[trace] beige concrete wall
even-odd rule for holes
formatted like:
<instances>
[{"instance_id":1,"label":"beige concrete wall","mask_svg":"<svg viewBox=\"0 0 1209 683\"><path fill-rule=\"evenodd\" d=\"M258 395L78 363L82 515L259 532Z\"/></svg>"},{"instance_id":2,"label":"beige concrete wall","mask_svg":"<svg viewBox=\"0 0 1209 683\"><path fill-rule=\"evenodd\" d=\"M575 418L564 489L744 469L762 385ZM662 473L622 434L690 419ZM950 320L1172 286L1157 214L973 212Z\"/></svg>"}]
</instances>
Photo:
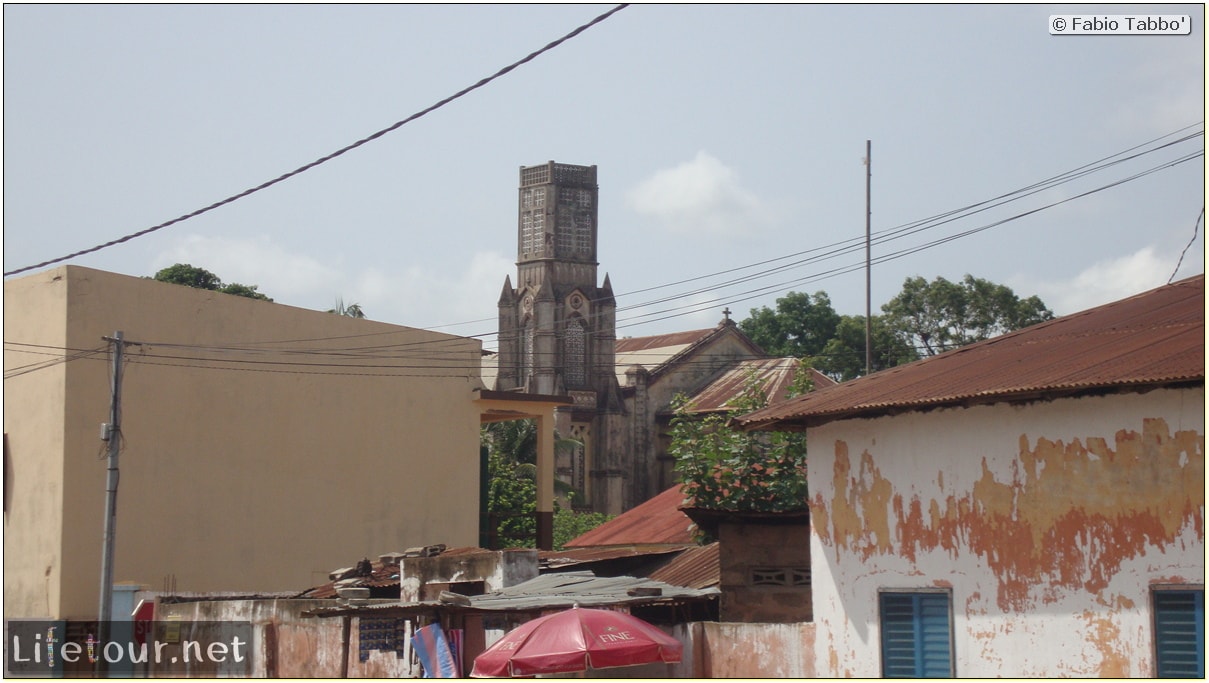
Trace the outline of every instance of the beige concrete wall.
<instances>
[{"instance_id":1,"label":"beige concrete wall","mask_svg":"<svg viewBox=\"0 0 1209 683\"><path fill-rule=\"evenodd\" d=\"M302 589L326 581L326 573L360 559L423 544L474 545L477 539L478 408L474 403L481 345L473 340L69 266L6 282L5 341L93 349L116 330L141 346L127 347L122 396L123 443L114 579L161 589L168 581L179 591L272 591ZM6 616L86 617L97 613L105 468L98 426L109 418L108 362L79 360L5 382L5 424L13 473L11 506L6 516ZM62 504L45 502L45 493L61 480ZM62 529L62 547L54 553L52 541ZM17 361L6 354L6 371Z\"/></svg>"},{"instance_id":2,"label":"beige concrete wall","mask_svg":"<svg viewBox=\"0 0 1209 683\"><path fill-rule=\"evenodd\" d=\"M958 677L1146 677L1155 675L1151 590L1158 584L1203 585L1205 578L1204 509L1205 404L1203 388L1197 388L906 414L885 418L836 422L810 430L811 547L816 625L815 658L824 676L875 677L881 674L878 590L942 589L951 592L955 673Z\"/></svg>"},{"instance_id":3,"label":"beige concrete wall","mask_svg":"<svg viewBox=\"0 0 1209 683\"><path fill-rule=\"evenodd\" d=\"M63 287L44 285L45 276L5 281L4 332L4 417L5 443L4 468L4 594L5 616L45 616L58 614L63 567L61 554L64 490L64 429L65 393L68 365L61 362L66 344L66 299L59 295ZM101 536L100 513L98 509L92 529L99 545ZM95 440L85 457L92 461L98 445ZM96 339L87 348L102 346ZM99 577L99 559L94 569Z\"/></svg>"}]
</instances>

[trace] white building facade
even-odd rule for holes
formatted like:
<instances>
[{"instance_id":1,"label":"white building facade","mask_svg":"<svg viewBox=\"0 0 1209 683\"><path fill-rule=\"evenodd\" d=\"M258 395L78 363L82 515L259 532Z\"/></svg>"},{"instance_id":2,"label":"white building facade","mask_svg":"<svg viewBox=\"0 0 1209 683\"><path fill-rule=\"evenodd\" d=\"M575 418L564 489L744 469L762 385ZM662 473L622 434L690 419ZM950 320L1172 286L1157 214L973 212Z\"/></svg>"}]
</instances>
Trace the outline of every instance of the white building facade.
<instances>
[{"instance_id":1,"label":"white building facade","mask_svg":"<svg viewBox=\"0 0 1209 683\"><path fill-rule=\"evenodd\" d=\"M1204 386L1027 403L987 405L830 422L809 430L814 606L816 624L815 659L820 675L867 677L902 674L968 677L1143 677L1178 674L1198 665L1195 643L1172 642L1170 638L1199 638L1199 672L1203 677L1204 497Z\"/></svg>"}]
</instances>

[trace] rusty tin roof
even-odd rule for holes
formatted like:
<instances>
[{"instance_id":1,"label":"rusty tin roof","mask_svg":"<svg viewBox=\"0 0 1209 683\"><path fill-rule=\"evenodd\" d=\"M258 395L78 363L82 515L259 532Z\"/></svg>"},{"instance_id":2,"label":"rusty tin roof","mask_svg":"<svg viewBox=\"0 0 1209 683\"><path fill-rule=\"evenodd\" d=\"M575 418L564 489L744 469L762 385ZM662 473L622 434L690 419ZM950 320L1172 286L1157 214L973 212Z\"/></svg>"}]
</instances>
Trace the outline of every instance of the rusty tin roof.
<instances>
[{"instance_id":1,"label":"rusty tin roof","mask_svg":"<svg viewBox=\"0 0 1209 683\"><path fill-rule=\"evenodd\" d=\"M708 545L693 547L685 550L659 568L651 572L647 578L677 586L700 589L720 586L720 544L716 541Z\"/></svg>"},{"instance_id":2,"label":"rusty tin roof","mask_svg":"<svg viewBox=\"0 0 1209 683\"><path fill-rule=\"evenodd\" d=\"M769 405L783 402L796 377L800 363L797 358L750 359L742 361L718 377L694 395L688 412L701 414L729 411L728 403L742 394L750 376L754 376L768 398ZM816 389L837 384L834 380L811 368L810 373Z\"/></svg>"},{"instance_id":3,"label":"rusty tin roof","mask_svg":"<svg viewBox=\"0 0 1209 683\"><path fill-rule=\"evenodd\" d=\"M906 411L1010 401L1037 400L1121 390L1146 390L1164 386L1204 384L1204 274L1111 303L1070 315L821 390L737 418L734 423L745 429L802 429L841 419L873 417Z\"/></svg>"},{"instance_id":4,"label":"rusty tin roof","mask_svg":"<svg viewBox=\"0 0 1209 683\"><path fill-rule=\"evenodd\" d=\"M693 537L693 522L677 508L684 502L685 496L677 485L603 524L563 544L565 548L615 546L690 545L696 544Z\"/></svg>"},{"instance_id":5,"label":"rusty tin roof","mask_svg":"<svg viewBox=\"0 0 1209 683\"><path fill-rule=\"evenodd\" d=\"M395 597L397 597L400 581L399 566L372 561L372 574L365 576L352 576L346 579L334 581L306 590L294 597L313 599L326 599L337 598L337 587L361 587L374 589L387 588L394 588Z\"/></svg>"},{"instance_id":6,"label":"rusty tin roof","mask_svg":"<svg viewBox=\"0 0 1209 683\"><path fill-rule=\"evenodd\" d=\"M568 567L620 559L657 557L661 555L677 553L689 547L688 545L636 545L630 546L580 547L538 552L540 570L560 570Z\"/></svg>"},{"instance_id":7,"label":"rusty tin roof","mask_svg":"<svg viewBox=\"0 0 1209 683\"><path fill-rule=\"evenodd\" d=\"M686 331L643 337L629 337L617 339L615 343L615 349L617 353L628 353L668 347L684 347L692 344L714 332L716 328Z\"/></svg>"}]
</instances>

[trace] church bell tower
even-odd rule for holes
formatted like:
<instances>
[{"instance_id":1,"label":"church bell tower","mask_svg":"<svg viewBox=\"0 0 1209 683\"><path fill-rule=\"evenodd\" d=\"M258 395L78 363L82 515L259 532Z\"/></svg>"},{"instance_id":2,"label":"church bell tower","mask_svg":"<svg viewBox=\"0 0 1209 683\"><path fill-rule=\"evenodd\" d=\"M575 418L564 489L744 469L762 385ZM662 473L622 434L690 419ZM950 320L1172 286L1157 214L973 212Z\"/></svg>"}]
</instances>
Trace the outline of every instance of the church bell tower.
<instances>
[{"instance_id":1,"label":"church bell tower","mask_svg":"<svg viewBox=\"0 0 1209 683\"><path fill-rule=\"evenodd\" d=\"M518 199L516 288L507 279L500 300L500 352L497 390L520 389L529 393L560 394L606 391L616 383L613 363L615 356L615 301L606 275L604 286L597 287L597 167L551 163L521 168Z\"/></svg>"},{"instance_id":2,"label":"church bell tower","mask_svg":"<svg viewBox=\"0 0 1209 683\"><path fill-rule=\"evenodd\" d=\"M575 405L556 420L560 436L580 440L586 448L556 463L558 475L591 500L593 509L608 512L611 488L619 488L624 477L611 454L625 443L622 400L615 370L616 306L608 276L597 286L598 191L596 166L577 166L550 161L545 164L520 168L517 231L517 286L506 278L499 302L499 351L496 390L571 396ZM603 481L617 479L616 486Z\"/></svg>"}]
</instances>

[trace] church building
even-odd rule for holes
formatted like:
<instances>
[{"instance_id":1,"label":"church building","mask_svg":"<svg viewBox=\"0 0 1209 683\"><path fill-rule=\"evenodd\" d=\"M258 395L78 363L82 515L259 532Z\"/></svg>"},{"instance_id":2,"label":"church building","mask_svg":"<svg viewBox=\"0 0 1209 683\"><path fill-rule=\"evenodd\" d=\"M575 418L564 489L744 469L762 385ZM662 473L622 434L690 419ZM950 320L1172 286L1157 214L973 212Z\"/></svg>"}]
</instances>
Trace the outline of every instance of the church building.
<instances>
[{"instance_id":1,"label":"church building","mask_svg":"<svg viewBox=\"0 0 1209 683\"><path fill-rule=\"evenodd\" d=\"M574 406L559 410L555 422L559 436L582 444L572 450L562 449L556 455L556 476L576 492L575 506L616 515L643 503L676 483L667 451L671 401L678 392L693 396L699 410L724 410L725 402L741 390L744 378L757 375L771 399L782 396L798 367L792 359L771 359L729 319L729 310L716 328L639 338L616 339L616 303L608 274L598 286L598 200L597 167L549 162L519 169L516 284L507 275L498 304L499 316L498 356L484 360L484 381L490 385L490 372L495 371L494 390L570 396ZM832 381L812 371L816 383Z\"/></svg>"}]
</instances>

